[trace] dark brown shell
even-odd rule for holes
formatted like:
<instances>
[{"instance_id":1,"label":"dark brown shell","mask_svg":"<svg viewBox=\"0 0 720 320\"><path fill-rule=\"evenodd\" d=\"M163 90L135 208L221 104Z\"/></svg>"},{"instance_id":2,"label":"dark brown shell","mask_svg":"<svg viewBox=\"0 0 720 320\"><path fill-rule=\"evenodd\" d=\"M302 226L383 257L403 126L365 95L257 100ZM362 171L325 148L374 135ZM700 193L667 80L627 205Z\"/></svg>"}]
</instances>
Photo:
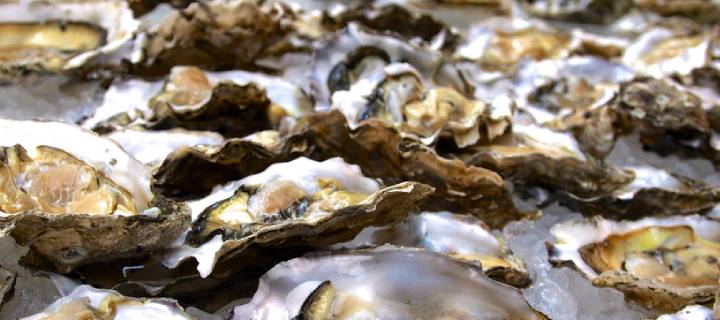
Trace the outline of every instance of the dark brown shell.
<instances>
[{"instance_id":1,"label":"dark brown shell","mask_svg":"<svg viewBox=\"0 0 720 320\"><path fill-rule=\"evenodd\" d=\"M328 245L352 239L358 233L367 226L392 224L404 220L410 212L415 211L418 203L432 193L433 187L414 182L406 182L384 188L374 193L363 203L342 208L325 217L316 221L306 221L302 219L294 219L286 221L281 221L259 227L248 234L237 235L239 230L235 230L231 227L223 227L213 230L207 229L207 225L204 221L209 211L205 211L193 225L193 229L188 236L188 242L202 243L218 233L223 234L224 243L218 254L220 262L238 255L242 255L245 249L252 246L265 248L265 254L272 255L272 251L267 248L284 247L303 247ZM253 264L245 260L245 266Z\"/></svg>"},{"instance_id":2,"label":"dark brown shell","mask_svg":"<svg viewBox=\"0 0 720 320\"><path fill-rule=\"evenodd\" d=\"M128 216L72 214L51 214L40 212L24 212L0 218L0 231L12 237L18 245L29 247L29 252L20 261L26 265L45 268L52 268L65 274L82 265L99 262L108 262L116 259L142 256L162 248L176 240L190 224L190 216L186 205L157 196L150 206L160 208L161 213L156 217L141 214Z\"/></svg>"},{"instance_id":3,"label":"dark brown shell","mask_svg":"<svg viewBox=\"0 0 720 320\"><path fill-rule=\"evenodd\" d=\"M147 120L147 128L158 130L177 128L183 128L191 130L209 130L218 132L227 137L241 137L258 131L271 129L269 113L271 103L264 89L260 88L253 83L245 85L239 85L232 83L219 83L212 90L212 94L209 100L196 111L184 113L177 113L169 103L161 100L150 100L150 106L154 113Z\"/></svg>"},{"instance_id":4,"label":"dark brown shell","mask_svg":"<svg viewBox=\"0 0 720 320\"><path fill-rule=\"evenodd\" d=\"M288 18L288 10L279 10L271 5L259 5L253 2L194 2L184 9L174 11L162 21L158 28L149 33L144 49L145 56L143 61L131 67L131 73L149 76L165 75L174 65L193 65L208 70L222 70L256 68L255 61L259 58L272 55L277 51L289 46L285 38L292 30L290 24L281 21Z\"/></svg>"},{"instance_id":5,"label":"dark brown shell","mask_svg":"<svg viewBox=\"0 0 720 320\"><path fill-rule=\"evenodd\" d=\"M448 210L453 212L474 214L493 227L501 226L510 221L524 217L515 207L501 177L493 172L479 167L466 165L461 161L440 157L435 151L416 140L403 138L397 130L377 120L371 119L362 123L356 129L350 129L346 123L344 116L336 111L326 113L315 113L301 120L297 130L271 149L242 140L228 140L222 147L211 153L195 148L182 148L169 155L154 175L153 189L175 198L199 197L208 194L213 187L260 171L273 163L285 161L298 156L304 156L319 161L339 156L349 163L356 164L362 168L364 175L382 179L386 185L407 181L415 181L435 187L435 192L420 206L424 210Z\"/></svg>"}]
</instances>

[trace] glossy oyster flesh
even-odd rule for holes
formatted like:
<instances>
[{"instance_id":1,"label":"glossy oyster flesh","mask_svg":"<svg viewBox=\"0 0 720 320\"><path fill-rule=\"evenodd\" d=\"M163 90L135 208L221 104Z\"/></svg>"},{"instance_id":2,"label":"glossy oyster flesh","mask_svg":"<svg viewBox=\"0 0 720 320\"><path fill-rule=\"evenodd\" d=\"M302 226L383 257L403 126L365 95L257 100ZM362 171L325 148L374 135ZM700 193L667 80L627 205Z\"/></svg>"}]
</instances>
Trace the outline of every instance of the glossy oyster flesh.
<instances>
[{"instance_id":1,"label":"glossy oyster flesh","mask_svg":"<svg viewBox=\"0 0 720 320\"><path fill-rule=\"evenodd\" d=\"M65 296L59 299L41 312L21 319L22 320L56 320L85 319L89 320L112 319L117 320L142 318L164 320L188 320L193 319L172 299L146 299L125 297L114 291L96 289L85 284L77 287Z\"/></svg>"},{"instance_id":2,"label":"glossy oyster flesh","mask_svg":"<svg viewBox=\"0 0 720 320\"><path fill-rule=\"evenodd\" d=\"M482 319L500 318L513 319L542 319L527 304L518 290L486 278L481 269L462 263L439 254L415 249L406 249L387 246L374 249L322 254L291 260L277 265L262 278L257 292L249 303L235 308L233 319L290 319L297 316L307 319L350 319L358 317L390 319L444 317Z\"/></svg>"},{"instance_id":3,"label":"glossy oyster flesh","mask_svg":"<svg viewBox=\"0 0 720 320\"><path fill-rule=\"evenodd\" d=\"M382 188L377 181L363 176L358 167L349 165L338 157L319 162L302 157L289 162L273 164L262 172L215 188L207 197L189 202L194 215L198 215L187 238L189 243L201 245L201 249L182 248L169 259L182 260L186 252L201 260L195 252L200 252L212 245L217 250L214 254L204 256L211 261L198 261L201 276L208 276L216 260L223 260L262 248L267 249L274 247L297 247L330 244L351 239L366 226L395 223L404 219L433 189L429 186L412 182L406 182ZM223 244L219 247L214 245L220 238ZM172 266L178 262L167 261Z\"/></svg>"},{"instance_id":4,"label":"glossy oyster flesh","mask_svg":"<svg viewBox=\"0 0 720 320\"><path fill-rule=\"evenodd\" d=\"M132 13L125 2L101 1L62 1L50 3L37 1L33 2L9 1L0 5L0 39L0 71L7 76L20 75L26 70L54 73L84 66L99 56L108 56L116 52L129 43L139 26L139 21L135 20Z\"/></svg>"},{"instance_id":5,"label":"glossy oyster flesh","mask_svg":"<svg viewBox=\"0 0 720 320\"><path fill-rule=\"evenodd\" d=\"M185 199L206 195L214 186L258 172L270 164L304 156L318 161L339 156L351 163L359 165L366 176L380 178L387 185L404 181L415 181L435 187L435 193L420 205L423 209L432 210L451 209L455 212L475 214L492 226L499 226L524 215L517 210L509 197L502 178L493 172L474 166L467 166L459 160L452 160L441 157L433 150L416 140L403 138L396 129L372 118L354 129L350 129L339 112L313 114L299 121L296 131L269 148L243 140L229 140L218 148L182 148L171 154L155 173L154 188L172 197ZM175 170L182 166L184 170Z\"/></svg>"},{"instance_id":6,"label":"glossy oyster flesh","mask_svg":"<svg viewBox=\"0 0 720 320\"><path fill-rule=\"evenodd\" d=\"M699 304L712 301L718 288L717 280L720 275L720 268L716 262L720 253L720 246L718 242L720 223L698 216L673 216L665 218L647 218L636 221L623 221L619 222L598 218L588 221L571 221L554 226L551 231L558 241L553 250L554 259L571 262L597 285L613 287L624 292L628 298L638 301L647 307L657 310L675 311L689 304Z\"/></svg>"},{"instance_id":7,"label":"glossy oyster flesh","mask_svg":"<svg viewBox=\"0 0 720 320\"><path fill-rule=\"evenodd\" d=\"M79 265L123 257L142 255L162 247L177 237L189 221L186 206L154 195L150 190L150 170L127 154L113 142L71 125L47 122L1 120L0 127L2 132L0 158L0 213L4 232L10 234L17 243L32 248L24 261L32 265L50 265L63 272L67 272Z\"/></svg>"}]
</instances>

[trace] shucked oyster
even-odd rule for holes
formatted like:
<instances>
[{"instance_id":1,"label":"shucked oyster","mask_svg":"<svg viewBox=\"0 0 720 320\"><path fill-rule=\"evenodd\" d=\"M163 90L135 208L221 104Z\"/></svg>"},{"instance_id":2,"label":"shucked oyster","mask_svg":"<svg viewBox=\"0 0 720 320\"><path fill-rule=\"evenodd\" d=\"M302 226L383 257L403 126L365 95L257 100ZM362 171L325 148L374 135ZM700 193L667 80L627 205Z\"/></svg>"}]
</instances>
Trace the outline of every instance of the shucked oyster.
<instances>
[{"instance_id":1,"label":"shucked oyster","mask_svg":"<svg viewBox=\"0 0 720 320\"><path fill-rule=\"evenodd\" d=\"M414 134L428 143L432 143L439 137L451 137L457 146L461 148L474 144L480 141L488 142L503 134L510 127L513 111L512 101L502 96L488 104L475 100L465 98L461 93L450 87L439 87L426 90L421 79L413 69L395 74L396 69L403 70L401 65L389 65L384 70L385 78L371 91L364 96L360 87L368 85L361 80L346 91L336 91L333 95L333 107L340 110L354 127L361 121L371 118L377 118L395 125L403 132Z\"/></svg>"},{"instance_id":2,"label":"shucked oyster","mask_svg":"<svg viewBox=\"0 0 720 320\"><path fill-rule=\"evenodd\" d=\"M238 255L251 256L257 254L271 255L274 253L256 251L279 247L301 247L311 245L327 245L350 239L368 225L381 225L401 221L416 207L417 203L433 191L428 185L411 182L406 182L382 188L377 181L363 176L358 166L347 165L340 157L318 162L302 157L289 162L273 164L262 172L215 188L207 197L189 202L194 215L199 215L187 237L188 242L200 245L221 236L222 244L213 255L205 257L213 261L199 261L199 271L203 277L208 276L217 259L225 260ZM246 260L243 265L252 266Z\"/></svg>"},{"instance_id":3,"label":"shucked oyster","mask_svg":"<svg viewBox=\"0 0 720 320\"><path fill-rule=\"evenodd\" d=\"M65 296L59 299L41 312L21 319L22 320L119 320L142 319L171 320L189 320L193 319L172 299L146 299L125 297L114 291L108 290L100 290L86 285L82 285L77 287Z\"/></svg>"},{"instance_id":4,"label":"shucked oyster","mask_svg":"<svg viewBox=\"0 0 720 320\"><path fill-rule=\"evenodd\" d=\"M91 119L84 122L84 127L100 132L113 131L116 127L137 126L155 130L182 128L193 130L212 130L231 137L239 137L261 130L269 129L279 123L284 116L299 117L310 109L309 99L302 90L293 84L279 77L244 71L208 72L195 67L177 66L172 69L168 78L163 81L145 81L135 79L115 82L106 93L102 104Z\"/></svg>"},{"instance_id":5,"label":"shucked oyster","mask_svg":"<svg viewBox=\"0 0 720 320\"><path fill-rule=\"evenodd\" d=\"M350 241L333 245L332 248L358 248L388 244L400 246L420 248L446 254L456 259L470 263L479 263L487 276L495 280L517 287L524 287L528 285L530 280L521 261L511 255L501 236L494 234L483 222L472 216L452 214L448 212L424 212L417 215L411 215L404 221L393 226L379 227L369 227L365 229Z\"/></svg>"},{"instance_id":6,"label":"shucked oyster","mask_svg":"<svg viewBox=\"0 0 720 320\"><path fill-rule=\"evenodd\" d=\"M605 105L590 111L581 116L566 119L564 126L574 132L584 150L598 158L604 158L612 149L618 136L636 131L639 135L642 144L662 154L673 152L699 154L714 160L718 156L712 144L712 134L706 114L698 97L669 81L646 78L640 78L623 84L616 98Z\"/></svg>"},{"instance_id":7,"label":"shucked oyster","mask_svg":"<svg viewBox=\"0 0 720 320\"><path fill-rule=\"evenodd\" d=\"M287 261L276 266L260 279L258 290L250 303L234 308L233 320L287 319L391 319L543 319L541 315L531 309L518 290L486 278L480 268L458 262L443 255L416 249L407 249L388 246L375 249L322 254Z\"/></svg>"},{"instance_id":8,"label":"shucked oyster","mask_svg":"<svg viewBox=\"0 0 720 320\"><path fill-rule=\"evenodd\" d=\"M552 19L565 20L581 23L610 23L629 10L632 6L632 0L591 0L569 1L537 0L524 0L520 2L526 10L532 14L540 17Z\"/></svg>"},{"instance_id":9,"label":"shucked oyster","mask_svg":"<svg viewBox=\"0 0 720 320\"><path fill-rule=\"evenodd\" d=\"M467 163L490 169L499 173L503 176L522 186L542 186L567 192L580 197L592 197L614 191L629 183L633 178L632 174L593 160L583 153L572 135L565 133L561 133L533 124L516 123L513 127L513 132L493 143L488 145L477 146L466 150L462 156Z\"/></svg>"},{"instance_id":10,"label":"shucked oyster","mask_svg":"<svg viewBox=\"0 0 720 320\"><path fill-rule=\"evenodd\" d=\"M478 64L485 70L491 72L496 71L507 73L515 70L517 66L522 60L527 59L535 61L563 57L568 55L573 45L571 35L540 24L513 18L493 18L472 27L469 32L468 39L457 48L456 55L461 58L471 60Z\"/></svg>"},{"instance_id":11,"label":"shucked oyster","mask_svg":"<svg viewBox=\"0 0 720 320\"><path fill-rule=\"evenodd\" d=\"M97 56L110 54L117 51L131 40L139 24L125 2L121 1L7 1L0 4L0 75L21 75L28 70L53 73L81 67Z\"/></svg>"},{"instance_id":12,"label":"shucked oyster","mask_svg":"<svg viewBox=\"0 0 720 320\"><path fill-rule=\"evenodd\" d=\"M350 163L359 165L367 176L382 179L387 185L404 181L415 181L428 184L435 188L435 193L421 206L428 210L451 210L457 213L473 213L492 226L499 226L523 216L515 207L510 198L502 178L493 172L478 167L465 165L462 161L446 159L418 141L401 137L398 131L375 119L364 122L354 129L350 129L342 115L337 111L328 113L314 113L301 120L295 132L268 146L232 138L219 147L181 148L170 154L155 174L154 189L176 198L191 198L208 194L215 185L223 184L258 172L272 163L287 161L302 155L312 159L322 160L340 156Z\"/></svg>"},{"instance_id":13,"label":"shucked oyster","mask_svg":"<svg viewBox=\"0 0 720 320\"><path fill-rule=\"evenodd\" d=\"M550 231L558 239L553 251L553 259L561 261L570 261L596 285L613 287L624 292L627 298L635 300L649 308L661 311L675 311L689 304L700 304L712 301L717 290L720 267L717 262L720 254L720 223L698 216L674 216L663 218L647 218L637 221L627 221L617 222L598 218L588 221L572 220L552 227Z\"/></svg>"},{"instance_id":14,"label":"shucked oyster","mask_svg":"<svg viewBox=\"0 0 720 320\"><path fill-rule=\"evenodd\" d=\"M39 266L51 265L62 272L67 272L82 264L140 255L160 248L176 239L189 222L186 207L161 197L154 197L150 189L150 171L144 165L131 157L113 142L71 125L49 122L0 120L0 220L5 233L9 233L19 245L30 246L30 252L23 260L29 264Z\"/></svg>"},{"instance_id":15,"label":"shucked oyster","mask_svg":"<svg viewBox=\"0 0 720 320\"><path fill-rule=\"evenodd\" d=\"M190 4L187 8L174 11L170 14L154 29L150 30L144 48L144 57L141 62L133 66L132 71L139 74L150 75L163 75L175 65L192 65L211 70L221 70L257 68L254 60L281 53L293 48L291 44L285 37L293 31L291 22L293 18L292 12L282 4L257 1L226 1L197 2Z\"/></svg>"}]
</instances>

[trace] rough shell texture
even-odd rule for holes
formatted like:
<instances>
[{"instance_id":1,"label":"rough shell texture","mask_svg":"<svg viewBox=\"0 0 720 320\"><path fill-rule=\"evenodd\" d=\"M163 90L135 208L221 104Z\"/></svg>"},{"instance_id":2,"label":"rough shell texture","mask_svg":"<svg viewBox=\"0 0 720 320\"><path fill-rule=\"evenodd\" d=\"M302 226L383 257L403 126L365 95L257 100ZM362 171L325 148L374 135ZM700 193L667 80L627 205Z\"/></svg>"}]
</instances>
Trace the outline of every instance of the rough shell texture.
<instances>
[{"instance_id":1,"label":"rough shell texture","mask_svg":"<svg viewBox=\"0 0 720 320\"><path fill-rule=\"evenodd\" d=\"M22 262L28 265L38 267L51 267L63 273L69 272L81 265L97 262L111 261L115 259L144 255L162 248L173 241L189 226L190 216L186 205L165 199L157 196L151 205L160 209L162 213L156 217L142 214L129 216L102 216L78 214L48 214L40 212L24 212L0 218L0 225L3 233L12 236L19 245L29 246L30 250L23 258Z\"/></svg>"},{"instance_id":2,"label":"rough shell texture","mask_svg":"<svg viewBox=\"0 0 720 320\"><path fill-rule=\"evenodd\" d=\"M246 141L230 140L213 152L207 153L201 149L183 148L171 154L155 174L154 189L176 198L207 195L214 186L258 172L272 163L284 161L296 155L302 155L312 159L321 160L339 156L354 164L360 165L365 176L381 178L386 185L406 181L425 183L435 188L435 193L420 206L425 209L441 208L460 213L473 213L492 226L498 226L522 216L512 202L501 177L493 172L478 167L465 165L462 161L443 158L419 141L404 139L395 129L375 120L366 121L354 129L350 129L339 112L312 114L300 122L306 124L275 147L270 149ZM219 174L211 174L204 168L212 168Z\"/></svg>"},{"instance_id":3,"label":"rough shell texture","mask_svg":"<svg viewBox=\"0 0 720 320\"><path fill-rule=\"evenodd\" d=\"M285 11L271 5L259 4L255 1L243 1L231 2L214 1L205 3L192 3L186 9L176 10L164 19L156 29L150 32L144 48L145 58L138 64L133 66L132 71L139 74L150 75L166 74L174 65L193 65L209 70L226 70L246 67L253 68L255 60L281 50L290 44L283 45L284 38L291 30L290 25L282 20L288 18Z\"/></svg>"}]
</instances>

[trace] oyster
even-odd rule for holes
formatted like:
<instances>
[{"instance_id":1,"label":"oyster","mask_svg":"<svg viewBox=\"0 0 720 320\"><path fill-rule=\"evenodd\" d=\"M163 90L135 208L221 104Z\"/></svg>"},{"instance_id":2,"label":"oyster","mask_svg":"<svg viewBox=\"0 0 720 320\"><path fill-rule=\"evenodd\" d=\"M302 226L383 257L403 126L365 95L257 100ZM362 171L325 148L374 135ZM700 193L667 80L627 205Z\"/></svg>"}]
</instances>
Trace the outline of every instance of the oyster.
<instances>
[{"instance_id":1,"label":"oyster","mask_svg":"<svg viewBox=\"0 0 720 320\"><path fill-rule=\"evenodd\" d=\"M558 2L550 0L524 0L520 2L525 10L536 16L545 18L570 21L574 22L585 23L605 24L610 23L628 11L632 6L633 0L587 0Z\"/></svg>"},{"instance_id":2,"label":"oyster","mask_svg":"<svg viewBox=\"0 0 720 320\"><path fill-rule=\"evenodd\" d=\"M460 37L455 30L449 27L429 14L419 13L396 4L373 6L364 4L350 8L339 13L333 13L329 15L324 23L327 28L334 31L341 29L351 22L356 22L367 28L383 33L390 33L398 37L404 38L412 42L421 41L443 51L452 51L457 44Z\"/></svg>"},{"instance_id":3,"label":"oyster","mask_svg":"<svg viewBox=\"0 0 720 320\"><path fill-rule=\"evenodd\" d=\"M711 142L712 134L706 114L698 97L668 81L648 78L639 78L622 85L617 97L607 104L576 117L570 117L564 120L563 127L574 132L584 150L598 158L604 158L612 149L618 136L628 134L637 131L643 145L661 154L680 151L687 154L700 154L714 161L716 152Z\"/></svg>"},{"instance_id":4,"label":"oyster","mask_svg":"<svg viewBox=\"0 0 720 320\"><path fill-rule=\"evenodd\" d=\"M258 290L250 303L234 308L233 319L276 319L291 319L298 316L304 319L348 319L358 317L367 318L394 319L447 317L475 319L543 319L542 315L535 313L516 289L486 278L479 268L450 259L443 255L426 251L385 246L377 249L321 254L287 261L276 266L261 278Z\"/></svg>"},{"instance_id":5,"label":"oyster","mask_svg":"<svg viewBox=\"0 0 720 320\"><path fill-rule=\"evenodd\" d=\"M488 226L474 217L466 215L457 215L447 212L424 212L417 215L411 215L404 221L393 226L377 227L370 227L366 228L350 241L333 245L333 249L345 248L350 249L389 244L406 247L413 247L446 254L461 261L479 264L487 276L495 280L520 288L527 286L530 280L524 267L522 261L512 256L501 237L491 232Z\"/></svg>"},{"instance_id":6,"label":"oyster","mask_svg":"<svg viewBox=\"0 0 720 320\"><path fill-rule=\"evenodd\" d=\"M98 56L108 56L119 51L130 42L138 28L139 24L124 1L91 1L55 1L51 3L42 1L7 1L0 4L0 33L2 40L0 44L0 76L5 77L21 76L29 71L44 73L55 73L87 66Z\"/></svg>"},{"instance_id":7,"label":"oyster","mask_svg":"<svg viewBox=\"0 0 720 320\"><path fill-rule=\"evenodd\" d=\"M574 45L570 34L553 29L542 24L525 21L513 18L492 18L470 28L468 38L465 42L460 45L455 53L459 58L471 60L478 64L485 72L495 72L508 73L516 70L518 64L525 59L537 61L568 56Z\"/></svg>"},{"instance_id":8,"label":"oyster","mask_svg":"<svg viewBox=\"0 0 720 320\"><path fill-rule=\"evenodd\" d=\"M340 156L350 163L359 165L365 175L382 179L387 185L403 181L415 181L428 184L435 188L435 193L423 203L422 207L427 210L452 210L458 213L473 213L492 226L499 226L524 215L515 208L501 177L491 171L473 166L467 166L459 160L452 160L441 157L431 149L416 140L403 138L395 129L375 119L371 119L362 123L355 129L350 129L341 113L335 112L312 114L299 121L297 129L290 135L281 139L269 148L255 143L234 139L229 140L219 147L181 148L170 154L156 172L153 187L160 192L175 198L189 198L207 195L215 185L223 184L258 172L270 164L288 160L302 155L315 160L322 160Z\"/></svg>"},{"instance_id":9,"label":"oyster","mask_svg":"<svg viewBox=\"0 0 720 320\"><path fill-rule=\"evenodd\" d=\"M59 299L41 312L21 319L22 320L47 320L80 319L95 320L106 319L111 320L134 319L181 320L188 320L193 319L172 299L146 299L125 297L114 291L96 289L85 284L77 287L65 296Z\"/></svg>"},{"instance_id":10,"label":"oyster","mask_svg":"<svg viewBox=\"0 0 720 320\"><path fill-rule=\"evenodd\" d=\"M187 8L175 10L147 34L143 59L131 68L132 73L144 75L164 75L175 65L191 65L211 70L223 70L257 68L255 61L260 58L277 55L292 49L292 43L285 37L293 32L292 22L293 12L281 4L262 3L261 1L240 1L234 2L211 1L202 3L192 3Z\"/></svg>"},{"instance_id":11,"label":"oyster","mask_svg":"<svg viewBox=\"0 0 720 320\"><path fill-rule=\"evenodd\" d=\"M506 97L499 97L489 104L465 98L462 94L450 87L439 87L426 90L419 76L413 71L391 74L395 69L393 65L385 68L386 77L368 94L364 96L362 94L352 97L358 89L352 87L347 91L336 91L333 96L333 108L343 112L351 126L356 127L359 122L372 118L378 118L391 124L395 124L402 132L413 134L429 144L438 138L451 137L457 146L461 148L481 142L488 142L503 134L510 127L513 111L513 103ZM357 85L364 86L364 82Z\"/></svg>"},{"instance_id":12,"label":"oyster","mask_svg":"<svg viewBox=\"0 0 720 320\"><path fill-rule=\"evenodd\" d=\"M656 27L641 34L631 45L627 47L622 58L623 63L644 74L659 78L675 74L684 75L688 74L693 70L704 66L710 63L713 57L712 51L715 44L715 36L710 32L698 32L691 30L673 30L661 27Z\"/></svg>"},{"instance_id":13,"label":"oyster","mask_svg":"<svg viewBox=\"0 0 720 320\"><path fill-rule=\"evenodd\" d=\"M167 129L179 127L194 130L214 130L226 136L243 136L257 131L271 128L269 113L270 102L264 90L253 83L245 85L238 85L232 82L221 82L213 85L201 69L190 67L188 68L174 68L161 92L149 101L149 106L153 113L147 120L147 127L154 129Z\"/></svg>"},{"instance_id":14,"label":"oyster","mask_svg":"<svg viewBox=\"0 0 720 320\"><path fill-rule=\"evenodd\" d=\"M713 209L720 200L720 194L717 189L706 185L698 181L674 175L665 170L659 169L649 166L629 166L622 168L626 173L632 174L632 180L628 183L607 193L599 193L592 196L582 197L567 193L562 194L560 200L564 205L588 215L601 215L608 218L631 219L636 219L649 216L687 215L705 213Z\"/></svg>"},{"instance_id":15,"label":"oyster","mask_svg":"<svg viewBox=\"0 0 720 320\"><path fill-rule=\"evenodd\" d=\"M277 126L284 117L299 117L310 110L310 101L301 88L279 77L243 71L209 72L193 67L178 66L173 68L168 78L163 81L147 81L135 79L114 82L105 96L103 102L93 117L84 122L83 126L100 132L106 132L129 126L137 126L155 130L171 129L179 127L194 130L213 130L228 136L236 137Z\"/></svg>"},{"instance_id":16,"label":"oyster","mask_svg":"<svg viewBox=\"0 0 720 320\"><path fill-rule=\"evenodd\" d=\"M653 11L663 16L680 16L689 18L701 22L717 22L720 18L720 9L715 1L707 0L635 0L635 5L640 8L647 10Z\"/></svg>"},{"instance_id":17,"label":"oyster","mask_svg":"<svg viewBox=\"0 0 720 320\"><path fill-rule=\"evenodd\" d=\"M577 196L591 198L599 194L604 194L612 192L624 186L633 180L633 175L606 164L601 163L589 158L583 153L572 135L556 132L537 125L516 123L513 127L513 132L492 144L478 146L471 148L461 155L466 163L490 169L522 186L543 186L552 189L565 191Z\"/></svg>"},{"instance_id":18,"label":"oyster","mask_svg":"<svg viewBox=\"0 0 720 320\"><path fill-rule=\"evenodd\" d=\"M338 157L319 162L302 157L289 162L273 164L262 172L215 188L207 197L189 202L194 215L199 215L186 239L191 243L202 244L221 236L222 242L210 263L199 260L199 270L202 276L208 276L216 260L226 260L237 255L254 255L253 251L266 250L270 247L300 247L310 245L325 245L350 239L367 225L381 225L401 221L414 209L418 202L432 192L432 187L412 182L406 182L382 188L375 180L364 177L357 166L349 165ZM251 265L246 260L244 265Z\"/></svg>"},{"instance_id":19,"label":"oyster","mask_svg":"<svg viewBox=\"0 0 720 320\"><path fill-rule=\"evenodd\" d=\"M550 231L558 239L552 251L554 260L572 262L578 269L591 279L594 285L613 287L624 292L627 298L635 300L649 308L660 311L676 311L689 304L700 304L712 301L717 290L720 267L717 262L720 251L720 222L697 216L672 216L664 218L647 218L636 221L623 221L619 222L597 218L590 220L573 220L553 226Z\"/></svg>"},{"instance_id":20,"label":"oyster","mask_svg":"<svg viewBox=\"0 0 720 320\"><path fill-rule=\"evenodd\" d=\"M416 249L408 249L386 246L376 249L320 254L292 260L277 265L261 278L258 290L250 303L234 308L233 319L291 319L298 316L304 319L352 319L357 318L384 319L432 318L503 319L540 319L544 317L531 310L518 290L486 278L479 268L458 262L443 255Z\"/></svg>"},{"instance_id":21,"label":"oyster","mask_svg":"<svg viewBox=\"0 0 720 320\"><path fill-rule=\"evenodd\" d=\"M62 272L68 272L81 264L141 255L160 248L174 240L190 222L186 207L161 196L154 197L150 189L150 170L126 153L113 142L71 125L53 122L0 120L0 215L3 232L12 236L19 245L30 247L30 252L23 258L25 263L36 266L51 266Z\"/></svg>"}]
</instances>

